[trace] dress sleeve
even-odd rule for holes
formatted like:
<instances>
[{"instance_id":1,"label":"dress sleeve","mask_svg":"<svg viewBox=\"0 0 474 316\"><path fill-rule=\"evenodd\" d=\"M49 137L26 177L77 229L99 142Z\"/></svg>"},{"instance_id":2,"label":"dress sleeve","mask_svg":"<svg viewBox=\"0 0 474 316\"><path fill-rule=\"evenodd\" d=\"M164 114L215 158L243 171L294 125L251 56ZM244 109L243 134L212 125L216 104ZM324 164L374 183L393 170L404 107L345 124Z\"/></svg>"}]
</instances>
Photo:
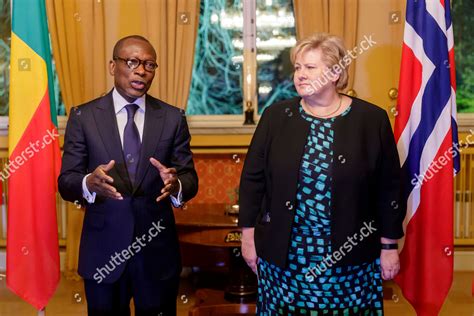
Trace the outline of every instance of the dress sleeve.
<instances>
[{"instance_id":1,"label":"dress sleeve","mask_svg":"<svg viewBox=\"0 0 474 316\"><path fill-rule=\"evenodd\" d=\"M398 239L403 237L403 222L406 212L406 204L405 199L402 195L401 184L401 171L398 153L394 137L387 114L384 112L380 128L381 155L379 159L378 181L377 185L378 189L377 200L377 216L381 230L381 236L392 239Z\"/></svg>"},{"instance_id":2,"label":"dress sleeve","mask_svg":"<svg viewBox=\"0 0 474 316\"><path fill-rule=\"evenodd\" d=\"M265 176L266 160L266 152L268 137L270 126L270 116L268 107L262 115L254 134L246 157L240 181L239 196L239 227L254 227L266 190Z\"/></svg>"}]
</instances>

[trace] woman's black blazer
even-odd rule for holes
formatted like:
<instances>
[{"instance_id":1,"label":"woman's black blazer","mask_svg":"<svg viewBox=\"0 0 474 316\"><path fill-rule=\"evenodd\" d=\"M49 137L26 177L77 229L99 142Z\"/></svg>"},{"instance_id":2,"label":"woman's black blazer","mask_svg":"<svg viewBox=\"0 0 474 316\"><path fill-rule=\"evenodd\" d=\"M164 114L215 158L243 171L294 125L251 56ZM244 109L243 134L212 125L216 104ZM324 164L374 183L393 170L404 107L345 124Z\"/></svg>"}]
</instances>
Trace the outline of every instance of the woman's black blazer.
<instances>
[{"instance_id":1,"label":"woman's black blazer","mask_svg":"<svg viewBox=\"0 0 474 316\"><path fill-rule=\"evenodd\" d=\"M359 264L372 261L380 255L380 236L399 240L404 235L402 225L406 210L406 206L401 197L399 160L394 138L388 117L384 110L372 104L356 98L352 98L351 110L347 115L338 117L333 124L334 132L332 174L331 242L333 259L337 258L335 266ZM291 235L291 228L295 214L297 189L300 165L311 124L302 118L299 112L300 97L273 104L264 111L252 139L244 165L240 181L239 198L240 209L239 220L239 227L255 227L255 241L258 256L280 267L285 267Z\"/></svg>"}]
</instances>

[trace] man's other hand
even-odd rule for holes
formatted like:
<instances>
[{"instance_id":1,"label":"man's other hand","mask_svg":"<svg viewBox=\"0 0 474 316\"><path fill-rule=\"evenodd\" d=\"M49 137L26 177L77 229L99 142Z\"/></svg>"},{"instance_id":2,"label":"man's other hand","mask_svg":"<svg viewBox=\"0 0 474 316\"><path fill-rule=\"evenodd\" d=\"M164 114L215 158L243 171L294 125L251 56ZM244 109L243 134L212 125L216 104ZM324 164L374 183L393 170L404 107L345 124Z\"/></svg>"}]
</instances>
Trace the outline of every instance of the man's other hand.
<instances>
[{"instance_id":1,"label":"man's other hand","mask_svg":"<svg viewBox=\"0 0 474 316\"><path fill-rule=\"evenodd\" d=\"M111 160L108 164L104 165L100 165L87 177L86 182L87 188L90 192L94 192L99 195L105 197L119 200L123 199L122 195L118 192L116 188L112 185L114 181L113 178L106 174L115 166L115 161Z\"/></svg>"},{"instance_id":2,"label":"man's other hand","mask_svg":"<svg viewBox=\"0 0 474 316\"><path fill-rule=\"evenodd\" d=\"M158 202L164 199L170 195L175 196L179 191L179 185L176 168L168 168L162 164L157 160L153 158L149 158L151 163L159 172L161 178L164 184L164 186L161 191L161 195L157 197L156 201Z\"/></svg>"}]
</instances>

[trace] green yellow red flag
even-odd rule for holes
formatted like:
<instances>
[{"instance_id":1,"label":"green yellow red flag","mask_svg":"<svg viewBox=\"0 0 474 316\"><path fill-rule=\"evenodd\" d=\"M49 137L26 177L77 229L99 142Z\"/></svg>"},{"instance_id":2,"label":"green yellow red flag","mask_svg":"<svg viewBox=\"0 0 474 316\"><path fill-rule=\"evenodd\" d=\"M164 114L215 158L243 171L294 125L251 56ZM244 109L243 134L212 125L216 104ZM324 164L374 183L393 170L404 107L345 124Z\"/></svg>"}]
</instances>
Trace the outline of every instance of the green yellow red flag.
<instances>
[{"instance_id":1,"label":"green yellow red flag","mask_svg":"<svg viewBox=\"0 0 474 316\"><path fill-rule=\"evenodd\" d=\"M12 23L10 69L9 148L9 163L2 169L2 181L8 181L7 269L7 287L23 299L40 310L44 308L54 293L60 278L59 263L58 232L56 214L56 181L60 166L59 138L53 88L53 78L48 27L44 0L12 0Z\"/></svg>"}]
</instances>

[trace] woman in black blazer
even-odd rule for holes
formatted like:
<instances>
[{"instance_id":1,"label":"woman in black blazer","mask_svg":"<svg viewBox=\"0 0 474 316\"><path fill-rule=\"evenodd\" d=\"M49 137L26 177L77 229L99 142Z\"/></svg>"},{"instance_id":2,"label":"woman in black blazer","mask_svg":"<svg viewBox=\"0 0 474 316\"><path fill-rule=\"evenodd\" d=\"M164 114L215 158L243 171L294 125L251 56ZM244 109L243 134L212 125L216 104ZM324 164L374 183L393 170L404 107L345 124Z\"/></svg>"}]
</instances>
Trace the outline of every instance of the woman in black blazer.
<instances>
[{"instance_id":1,"label":"woman in black blazer","mask_svg":"<svg viewBox=\"0 0 474 316\"><path fill-rule=\"evenodd\" d=\"M382 279L392 279L400 269L396 240L403 236L402 224L405 214L405 208L400 197L400 166L395 143L389 120L384 110L365 101L338 93L347 86L348 76L346 68L351 61L340 38L326 34L316 34L299 42L292 50L291 59L295 69L294 84L300 97L276 103L264 111L252 140L241 176L239 226L243 227L242 244L243 257L259 278L258 315L308 315L314 311L330 315L383 315Z\"/></svg>"}]
</instances>

